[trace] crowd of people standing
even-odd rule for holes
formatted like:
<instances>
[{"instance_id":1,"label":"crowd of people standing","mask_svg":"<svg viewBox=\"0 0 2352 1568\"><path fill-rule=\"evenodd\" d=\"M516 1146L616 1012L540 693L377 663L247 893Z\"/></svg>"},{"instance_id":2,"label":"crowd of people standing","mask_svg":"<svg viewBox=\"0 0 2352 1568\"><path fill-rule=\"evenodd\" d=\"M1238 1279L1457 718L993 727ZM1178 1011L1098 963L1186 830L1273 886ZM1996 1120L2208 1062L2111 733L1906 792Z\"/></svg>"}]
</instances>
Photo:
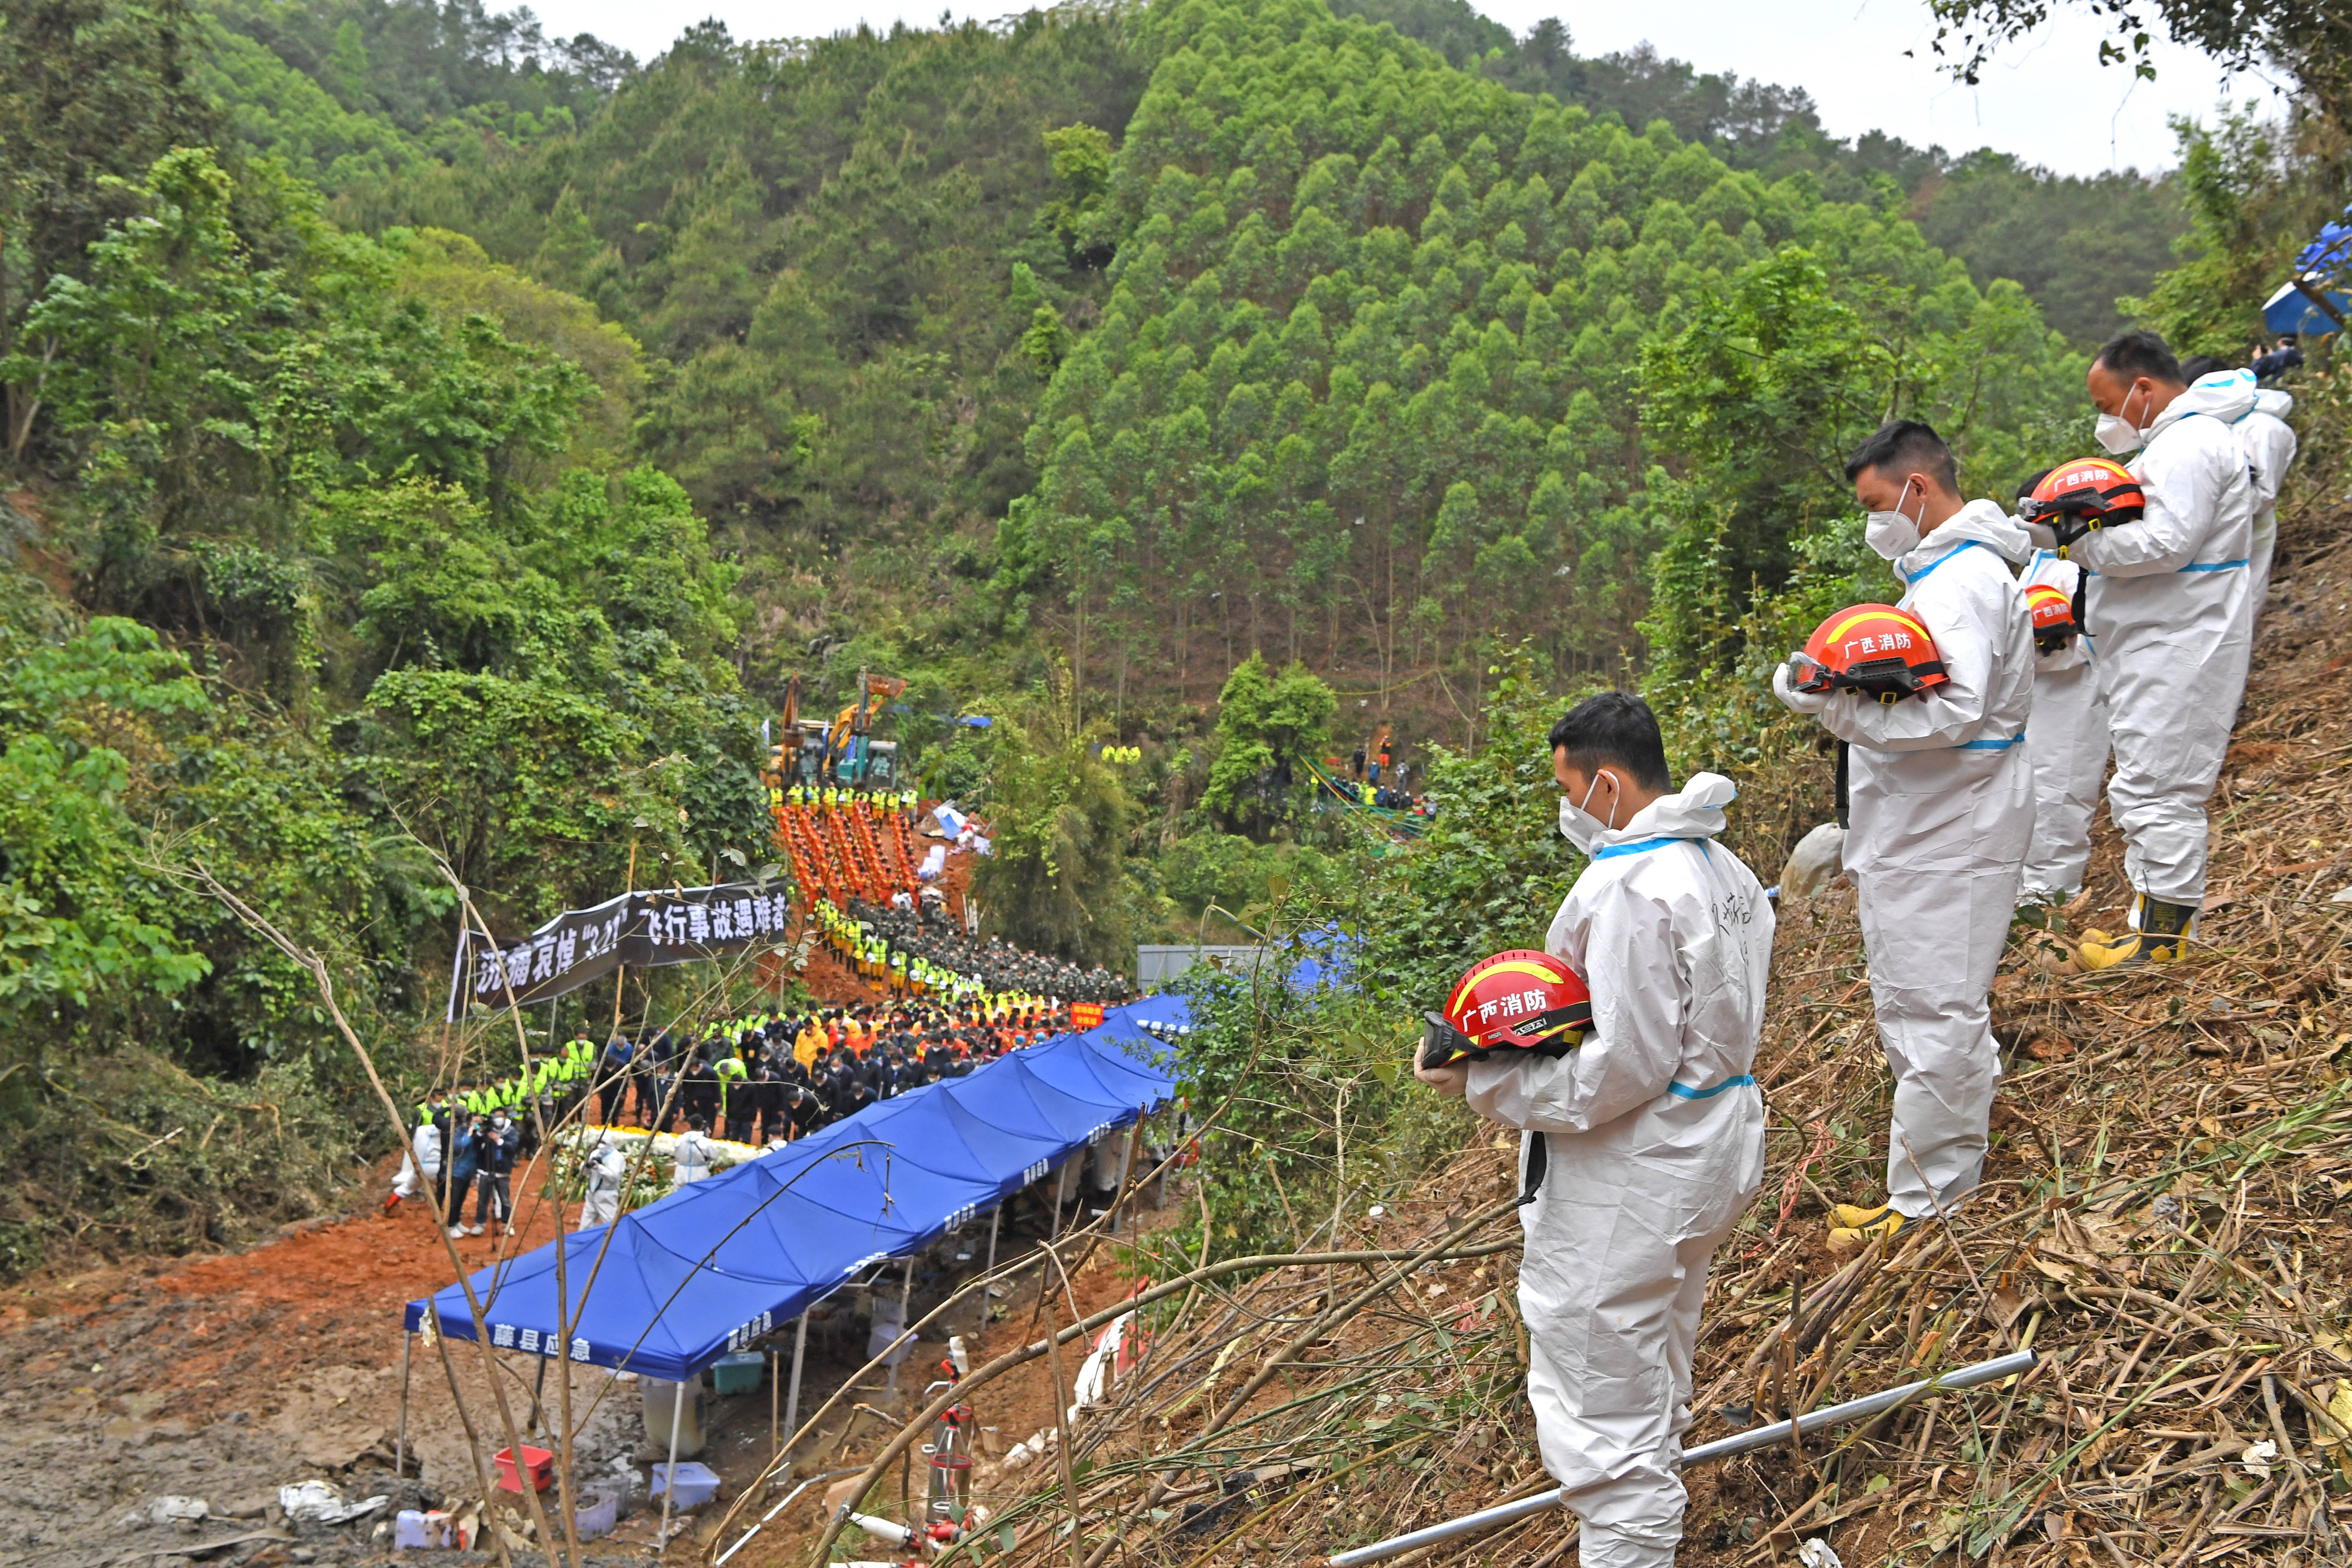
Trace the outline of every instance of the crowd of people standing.
<instances>
[{"instance_id":1,"label":"crowd of people standing","mask_svg":"<svg viewBox=\"0 0 2352 1568\"><path fill-rule=\"evenodd\" d=\"M795 1016L761 1014L712 1024L692 1034L661 1028L637 1043L615 1035L598 1059L593 1117L604 1124L665 1131L701 1131L715 1139L758 1145L789 1142L920 1085L959 1076L1049 1033L1062 1010L1042 1000L959 1007L928 1003L831 1007Z\"/></svg>"}]
</instances>

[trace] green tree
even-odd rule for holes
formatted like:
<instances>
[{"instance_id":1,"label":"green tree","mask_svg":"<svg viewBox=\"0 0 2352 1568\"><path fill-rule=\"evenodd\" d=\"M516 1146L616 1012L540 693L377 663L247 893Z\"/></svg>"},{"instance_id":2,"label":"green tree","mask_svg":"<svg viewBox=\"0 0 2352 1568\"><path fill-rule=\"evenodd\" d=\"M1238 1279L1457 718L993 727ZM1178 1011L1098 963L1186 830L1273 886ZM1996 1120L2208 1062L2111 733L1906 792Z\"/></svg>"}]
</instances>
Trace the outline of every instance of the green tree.
<instances>
[{"instance_id":1,"label":"green tree","mask_svg":"<svg viewBox=\"0 0 2352 1568\"><path fill-rule=\"evenodd\" d=\"M1524 640L1501 650L1481 713L1481 741L1474 750L1432 747L1424 786L1436 813L1412 852L1381 861L1357 917L1364 943L1358 971L1367 992L1396 1007L1421 1010L1437 1006L1468 964L1501 950L1540 947L1554 910L1583 862L1557 830L1557 793L1548 741L1549 726L1569 705L1548 691L1536 646Z\"/></svg>"},{"instance_id":2,"label":"green tree","mask_svg":"<svg viewBox=\"0 0 2352 1568\"><path fill-rule=\"evenodd\" d=\"M1302 664L1295 663L1277 675L1270 673L1261 655L1254 654L1232 671L1220 694L1215 736L1216 752L1201 801L1202 809L1228 825L1262 838L1289 821L1299 800L1310 792L1305 764L1321 755L1338 703L1332 689Z\"/></svg>"},{"instance_id":3,"label":"green tree","mask_svg":"<svg viewBox=\"0 0 2352 1568\"><path fill-rule=\"evenodd\" d=\"M79 274L85 251L136 205L132 185L155 160L174 145L202 145L215 139L217 121L192 79L197 24L184 0L31 0L0 9L0 122L11 128L0 143L0 357L19 355L24 314L55 276ZM5 374L8 449L13 458L24 455L43 400L38 382L45 352L37 349Z\"/></svg>"},{"instance_id":4,"label":"green tree","mask_svg":"<svg viewBox=\"0 0 2352 1568\"><path fill-rule=\"evenodd\" d=\"M2225 111L2210 128L2179 120L2173 125L2181 151L2180 182L2190 219L2189 230L2175 246L2179 265L2155 279L2144 297L2119 299L2118 306L2159 331L2179 353L2210 353L2237 362L2249 343L2264 337L2261 309L2318 227L2339 215L2343 177L2337 154L2312 133L2313 127L2261 121L2250 106Z\"/></svg>"},{"instance_id":5,"label":"green tree","mask_svg":"<svg viewBox=\"0 0 2352 1568\"><path fill-rule=\"evenodd\" d=\"M152 632L131 621L101 617L59 646L0 637L0 1016L47 1021L61 1005L122 1004L142 993L170 996L204 977L211 965L173 927L169 889L142 864L143 845L129 808L131 758L155 746L158 724L206 713L210 705L182 658L163 650Z\"/></svg>"},{"instance_id":6,"label":"green tree","mask_svg":"<svg viewBox=\"0 0 2352 1568\"><path fill-rule=\"evenodd\" d=\"M1065 686L1044 693L1016 715L998 714L985 793L980 802L991 828L993 853L981 862L974 879L990 930L1025 948L1125 969L1132 955L1136 892L1125 862L1138 812L1118 771L1100 758L1099 732L1080 725L1074 699Z\"/></svg>"},{"instance_id":7,"label":"green tree","mask_svg":"<svg viewBox=\"0 0 2352 1568\"><path fill-rule=\"evenodd\" d=\"M1965 487L1992 493L2071 448L2081 367L2012 283L1979 295L1958 264L1927 248L1909 227L1871 223L1832 237L1822 251L1790 248L1746 267L1720 289L1704 292L1679 333L1647 347L1641 363L1646 422L1660 448L1681 460L1683 478L1660 475L1652 492L1675 525L1654 564L1649 679L1654 701L1672 685L1719 682L1742 655L1753 608L1788 586L1817 539L1856 510L1843 472L1846 454L1887 416L1926 418L1955 446ZM1874 258L1870 273L1834 275L1824 260L1840 251Z\"/></svg>"}]
</instances>

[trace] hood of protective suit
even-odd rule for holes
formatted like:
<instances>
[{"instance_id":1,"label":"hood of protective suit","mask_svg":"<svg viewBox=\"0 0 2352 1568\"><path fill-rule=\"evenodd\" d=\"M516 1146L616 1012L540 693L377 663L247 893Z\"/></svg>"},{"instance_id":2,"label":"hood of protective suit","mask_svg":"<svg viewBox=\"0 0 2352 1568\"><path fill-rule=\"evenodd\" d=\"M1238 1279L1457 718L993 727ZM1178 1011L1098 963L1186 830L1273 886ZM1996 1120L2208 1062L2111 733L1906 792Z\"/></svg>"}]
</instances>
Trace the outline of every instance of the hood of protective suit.
<instances>
[{"instance_id":1,"label":"hood of protective suit","mask_svg":"<svg viewBox=\"0 0 2352 1568\"><path fill-rule=\"evenodd\" d=\"M1894 563L1906 581L1953 548L1970 542L1984 544L2012 563L2022 563L2033 554L2034 542L2019 521L1993 500L1980 500L1969 502L1923 539L1919 545Z\"/></svg>"},{"instance_id":2,"label":"hood of protective suit","mask_svg":"<svg viewBox=\"0 0 2352 1568\"><path fill-rule=\"evenodd\" d=\"M1711 838L1720 834L1727 824L1723 808L1737 797L1737 788L1727 777L1706 771L1693 775L1680 791L1654 800L1623 826L1597 835L1594 849L1659 837Z\"/></svg>"},{"instance_id":3,"label":"hood of protective suit","mask_svg":"<svg viewBox=\"0 0 2352 1568\"><path fill-rule=\"evenodd\" d=\"M2276 389L2257 389L2254 399L2254 410L2284 420L2293 409L2295 401L2291 394Z\"/></svg>"},{"instance_id":4,"label":"hood of protective suit","mask_svg":"<svg viewBox=\"0 0 2352 1568\"><path fill-rule=\"evenodd\" d=\"M2151 443L2163 432L2188 416L2200 414L2213 416L2226 425L2233 423L2256 406L2257 387L2251 371L2240 369L2214 373L2197 381L2163 410L2147 430L2147 440Z\"/></svg>"}]
</instances>

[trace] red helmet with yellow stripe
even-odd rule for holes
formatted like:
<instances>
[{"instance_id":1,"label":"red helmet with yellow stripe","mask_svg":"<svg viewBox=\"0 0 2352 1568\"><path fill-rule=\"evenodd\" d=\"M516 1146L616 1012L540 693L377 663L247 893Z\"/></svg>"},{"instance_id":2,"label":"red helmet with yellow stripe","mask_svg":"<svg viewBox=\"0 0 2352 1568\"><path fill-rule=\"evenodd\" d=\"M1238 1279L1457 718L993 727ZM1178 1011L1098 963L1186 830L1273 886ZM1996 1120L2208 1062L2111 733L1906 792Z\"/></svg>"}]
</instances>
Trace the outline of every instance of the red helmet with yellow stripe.
<instances>
[{"instance_id":1,"label":"red helmet with yellow stripe","mask_svg":"<svg viewBox=\"0 0 2352 1568\"><path fill-rule=\"evenodd\" d=\"M1558 1057L1580 1045L1592 1025L1591 995L1582 980L1559 959L1539 951L1512 949L1475 963L1453 988L1443 1013L1426 1013L1421 1064L1433 1068L1513 1051L1530 1051L1538 1056Z\"/></svg>"},{"instance_id":2,"label":"red helmet with yellow stripe","mask_svg":"<svg viewBox=\"0 0 2352 1568\"><path fill-rule=\"evenodd\" d=\"M1864 692L1889 704L1922 692L1948 679L1937 649L1925 625L1910 613L1884 604L1864 604L1841 611L1825 619L1808 640L1791 682L1801 689L1814 693L1847 689Z\"/></svg>"},{"instance_id":3,"label":"red helmet with yellow stripe","mask_svg":"<svg viewBox=\"0 0 2352 1568\"><path fill-rule=\"evenodd\" d=\"M2020 505L2021 518L2051 527L2061 558L2066 558L2068 547L2088 531L2140 520L2145 515L2146 497L2139 481L2122 465L2103 458L2073 460L2050 470L2036 484L2031 496Z\"/></svg>"},{"instance_id":4,"label":"red helmet with yellow stripe","mask_svg":"<svg viewBox=\"0 0 2352 1568\"><path fill-rule=\"evenodd\" d=\"M2056 586L2047 584L2032 584L2025 593L2037 649L2043 654L2058 653L2071 644L2080 630L2073 598Z\"/></svg>"}]
</instances>

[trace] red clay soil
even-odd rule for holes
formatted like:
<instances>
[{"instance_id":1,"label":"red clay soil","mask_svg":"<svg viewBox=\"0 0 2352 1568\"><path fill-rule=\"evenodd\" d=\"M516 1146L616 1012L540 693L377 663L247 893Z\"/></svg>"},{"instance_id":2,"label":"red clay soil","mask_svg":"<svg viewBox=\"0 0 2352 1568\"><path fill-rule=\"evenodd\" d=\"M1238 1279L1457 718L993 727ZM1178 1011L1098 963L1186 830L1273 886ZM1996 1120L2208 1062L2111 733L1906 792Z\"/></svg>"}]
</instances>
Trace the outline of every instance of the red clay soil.
<instances>
[{"instance_id":1,"label":"red clay soil","mask_svg":"<svg viewBox=\"0 0 2352 1568\"><path fill-rule=\"evenodd\" d=\"M446 1419L415 1420L406 1484L390 1476L398 1410L402 1306L452 1279L447 1237L426 1208L412 1200L389 1215L374 1208L340 1221L301 1226L254 1250L182 1262L110 1268L18 1287L0 1310L0 1468L13 1478L0 1494L0 1558L74 1566L127 1560L126 1549L170 1549L169 1527L126 1528L122 1517L164 1494L205 1499L216 1517L181 1549L200 1549L231 1528L257 1531L279 1485L322 1478L354 1499L388 1492L395 1509L421 1504L413 1454L420 1441L437 1447L442 1487L466 1479L463 1436ZM509 1240L467 1237L455 1243L468 1271L550 1239L557 1221L551 1205L527 1205L527 1228ZM366 1528L304 1539L301 1549L328 1563L374 1545ZM415 1387L450 1405L436 1362L420 1356ZM480 1413L496 1433L496 1413L484 1399Z\"/></svg>"},{"instance_id":2,"label":"red clay soil","mask_svg":"<svg viewBox=\"0 0 2352 1568\"><path fill-rule=\"evenodd\" d=\"M0 1299L0 1559L83 1568L144 1559L180 1563L235 1532L282 1530L268 1510L280 1484L320 1478L354 1499L389 1492L392 1510L478 1491L439 1359L419 1348L413 1367L406 1479L392 1478L404 1305L452 1280L451 1242L421 1200L379 1210L394 1163L386 1162L364 1209L343 1218L290 1226L276 1240L241 1253L128 1264L24 1282ZM717 1402L710 1460L730 1483L704 1528L767 1457L768 1393ZM212 1563L355 1562L385 1554L369 1523L335 1530L304 1527L299 1546L267 1541L209 1556ZM1053 1404L1042 1363L992 1388L980 1418L1006 1447L1051 1421ZM551 1240L560 1219L549 1202L524 1197L517 1236L457 1239L457 1263L468 1272ZM642 1437L634 1390L605 1380L601 1464ZM819 949L803 978L826 1001L874 999L836 956ZM487 1451L505 1443L471 1346L453 1346ZM162 1495L205 1498L215 1517L192 1528L123 1522ZM847 1437L835 1426L803 1471L854 1459L887 1436L867 1416ZM1080 1310L1091 1310L1123 1291L1106 1248L1075 1283ZM1025 1289L999 1307L1012 1317L977 1338L983 1351L1024 1331L1036 1304L1034 1273ZM755 1564L806 1533L797 1508L742 1558ZM951 852L942 884L960 915L973 857ZM811 1365L807 1393L813 1408L852 1367ZM919 1388L944 1351L944 1337L914 1352L909 1392ZM641 1514L608 1545L643 1557L648 1523ZM500 1380L528 1410L527 1370ZM530 1191L530 1173L516 1173L515 1193ZM428 1491L415 1480L421 1450Z\"/></svg>"},{"instance_id":3,"label":"red clay soil","mask_svg":"<svg viewBox=\"0 0 2352 1568\"><path fill-rule=\"evenodd\" d=\"M405 1481L390 1475L399 1410L403 1306L452 1279L447 1241L433 1216L413 1199L389 1215L377 1211L299 1228L251 1251L168 1264L106 1268L19 1287L0 1309L0 1468L12 1478L0 1495L0 1559L85 1568L203 1549L234 1532L278 1529L266 1512L281 1484L320 1478L353 1500L388 1492L391 1510L479 1494L442 1367L420 1341L415 1351ZM726 1484L668 1556L684 1562L769 1457L770 1393L715 1401L704 1457ZM574 1375L575 1411L602 1399L588 1475L644 1450L636 1389L586 1367ZM991 1386L978 1414L997 1453L1053 1421L1049 1376L1042 1361ZM234 1547L212 1563L379 1562L388 1554L371 1521L356 1527L304 1527L297 1542ZM801 1473L856 1462L891 1434L869 1415L846 1430L849 1400L801 1458ZM544 1242L553 1235L553 1206L527 1201L521 1235L457 1240L458 1258L469 1271ZM739 1559L757 1568L809 1542L822 1489L814 1488ZM983 1357L1026 1335L1036 1310L1036 1273L1029 1272L972 1346ZM126 1525L124 1517L167 1495L205 1498L215 1516L176 1546L172 1526ZM487 1452L505 1446L473 1346L450 1342ZM1078 1310L1089 1312L1127 1290L1106 1247L1073 1282ZM642 1510L598 1550L642 1561L651 1548L652 1513ZM813 1410L855 1366L812 1354L803 1409ZM919 1392L946 1350L943 1331L913 1349L901 1399ZM501 1380L522 1419L535 1363L524 1358ZM1022 1210L1027 1225L1004 1230L1004 1254L1012 1256L1041 1217ZM853 1399L883 1405L879 1377ZM1144 1213L1146 1229L1177 1215Z\"/></svg>"}]
</instances>

